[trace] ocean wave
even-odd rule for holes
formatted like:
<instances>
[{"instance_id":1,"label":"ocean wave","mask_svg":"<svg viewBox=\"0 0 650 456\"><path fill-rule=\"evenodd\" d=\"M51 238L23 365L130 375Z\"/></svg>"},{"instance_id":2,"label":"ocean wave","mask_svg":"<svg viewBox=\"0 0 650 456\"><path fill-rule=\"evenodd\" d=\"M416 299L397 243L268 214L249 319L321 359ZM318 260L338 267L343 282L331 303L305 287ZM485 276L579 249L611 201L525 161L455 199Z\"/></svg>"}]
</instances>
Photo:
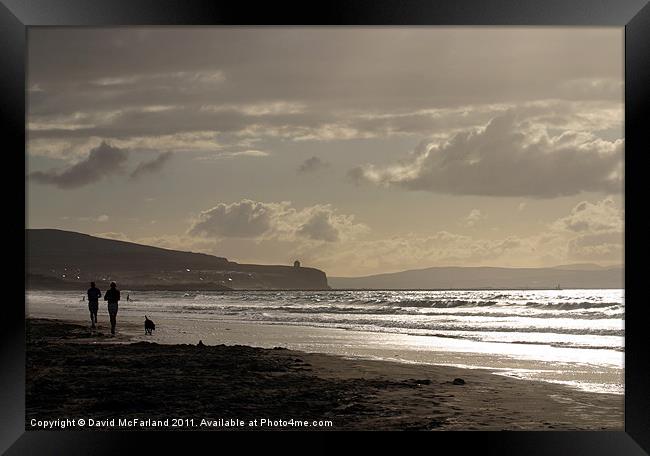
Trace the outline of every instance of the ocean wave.
<instances>
[{"instance_id":1,"label":"ocean wave","mask_svg":"<svg viewBox=\"0 0 650 456\"><path fill-rule=\"evenodd\" d=\"M255 311L275 311L285 313L323 315L335 314L346 315L425 315L433 317L475 317L514 318L518 317L552 319L567 318L567 313L551 309L536 307L537 311L530 312L524 308L513 308L506 311L499 311L495 309L488 311L441 311L433 313L421 313L420 310L427 307L409 307L389 305L368 307L359 305L355 306L327 305L251 305L247 306L233 305L199 303L188 305L170 305L160 308L160 310L175 311L181 311L234 314ZM571 318L588 320L611 319L624 319L624 312L613 308L611 312L603 312L602 308L588 309L577 308L570 314Z\"/></svg>"},{"instance_id":2,"label":"ocean wave","mask_svg":"<svg viewBox=\"0 0 650 456\"><path fill-rule=\"evenodd\" d=\"M491 308L508 308L508 311L517 308L548 310L594 310L612 308L616 310L623 310L623 301L617 295L610 292L595 291L592 295L576 289L573 293L562 292L558 293L533 291L529 292L520 291L508 293L504 292L464 291L427 292L409 291L328 291L262 292L258 291L212 292L189 292L182 294L165 293L160 295L160 301L172 303L177 299L183 302L210 305L252 305L273 307L296 306L303 308L313 307L315 311L320 311L322 306L346 308L366 308L368 313L389 312L383 308L427 308L438 309Z\"/></svg>"},{"instance_id":3,"label":"ocean wave","mask_svg":"<svg viewBox=\"0 0 650 456\"><path fill-rule=\"evenodd\" d=\"M368 308L350 307L336 307L322 306L302 307L280 306L226 306L204 305L193 305L189 306L172 307L168 310L180 309L184 311L201 312L213 313L215 311L219 311L219 313L228 313L267 312L274 311L301 314L336 314L383 315L397 315L414 314L417 310L412 310L389 307L366 309Z\"/></svg>"},{"instance_id":4,"label":"ocean wave","mask_svg":"<svg viewBox=\"0 0 650 456\"><path fill-rule=\"evenodd\" d=\"M610 307L623 307L623 304L619 302L594 302L588 301L574 302L570 301L554 302L533 301L521 302L516 301L478 300L446 299L444 300L438 299L426 299L422 300L405 300L391 301L387 300L375 301L358 301L359 304L388 304L393 306L404 307L441 308L476 307L490 307L494 306L511 307L526 307L544 309L567 310L592 309L602 309Z\"/></svg>"},{"instance_id":5,"label":"ocean wave","mask_svg":"<svg viewBox=\"0 0 650 456\"><path fill-rule=\"evenodd\" d=\"M557 348L565 348L588 349L592 349L613 350L621 352L625 351L624 347L619 346L607 345L597 345L581 344L569 342L552 342L548 343L529 341L510 341L509 343L517 344L532 345L546 345Z\"/></svg>"},{"instance_id":6,"label":"ocean wave","mask_svg":"<svg viewBox=\"0 0 650 456\"><path fill-rule=\"evenodd\" d=\"M552 308L560 310L589 309L601 309L611 307L622 307L623 305L618 302L594 302L585 301L581 302L547 302L549 303L541 302L527 302L525 306L537 308Z\"/></svg>"},{"instance_id":7,"label":"ocean wave","mask_svg":"<svg viewBox=\"0 0 650 456\"><path fill-rule=\"evenodd\" d=\"M448 322L413 320L393 320L359 319L352 320L303 315L302 318L291 318L291 315L277 315L261 312L263 313L248 314L246 318L259 321L285 323L295 323L308 325L315 324L359 326L373 326L377 328L392 328L406 331L411 330L454 331L497 333L537 333L606 336L624 336L624 330L615 328L581 328L538 326L523 326L519 327L509 326L486 326L479 324L470 325L459 322Z\"/></svg>"}]
</instances>

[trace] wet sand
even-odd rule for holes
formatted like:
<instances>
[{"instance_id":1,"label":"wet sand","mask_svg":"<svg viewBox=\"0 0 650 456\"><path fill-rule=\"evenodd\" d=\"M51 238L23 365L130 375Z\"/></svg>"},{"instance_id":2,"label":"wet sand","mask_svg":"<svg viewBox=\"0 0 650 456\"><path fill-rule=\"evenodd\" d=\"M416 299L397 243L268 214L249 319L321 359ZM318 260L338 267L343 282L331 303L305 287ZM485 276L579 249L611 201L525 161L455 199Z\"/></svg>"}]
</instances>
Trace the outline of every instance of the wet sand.
<instances>
[{"instance_id":1,"label":"wet sand","mask_svg":"<svg viewBox=\"0 0 650 456\"><path fill-rule=\"evenodd\" d=\"M31 420L80 419L100 421L115 418L115 425L103 424L82 429L161 429L147 424L146 420L183 419L182 426L163 429L228 430L252 430L307 429L280 423L261 424L261 420L284 420L331 421L331 426L316 427L323 430L623 430L624 396L583 392L560 385L509 378L474 369L345 358L329 355L288 350L283 348L267 349L236 345L168 345L133 341L127 336L110 337L108 328L102 325L95 331L77 323L48 319L27 319L27 338L26 429L32 429ZM119 419L143 420L145 425L119 427ZM240 420L241 426L232 426L233 420Z\"/></svg>"}]
</instances>

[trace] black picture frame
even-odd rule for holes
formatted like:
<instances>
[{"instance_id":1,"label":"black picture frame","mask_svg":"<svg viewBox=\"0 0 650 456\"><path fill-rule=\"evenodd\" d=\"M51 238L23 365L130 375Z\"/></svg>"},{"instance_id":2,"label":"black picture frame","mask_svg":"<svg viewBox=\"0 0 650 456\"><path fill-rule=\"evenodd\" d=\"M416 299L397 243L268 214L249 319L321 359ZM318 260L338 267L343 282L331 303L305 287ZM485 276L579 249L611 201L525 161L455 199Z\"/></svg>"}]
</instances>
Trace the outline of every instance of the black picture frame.
<instances>
[{"instance_id":1,"label":"black picture frame","mask_svg":"<svg viewBox=\"0 0 650 456\"><path fill-rule=\"evenodd\" d=\"M647 0L354 0L331 0L317 3L292 1L270 2L186 0L0 0L0 112L5 130L6 157L17 156L25 146L25 96L27 27L34 26L192 25L443 25L616 26L625 28L625 259L626 265L625 288L625 430L621 432L442 432L417 436L420 443L439 449L444 445L461 455L471 448L486 453L538 455L544 454L639 455L650 453L650 381L644 313L642 266L645 252L644 211L639 210L646 133L643 122L650 118L650 7ZM98 454L163 449L195 450L207 439L223 441L224 433L198 432L187 433L135 432L24 431L25 350L24 307L19 305L25 294L16 292L2 304L0 411L2 415L0 430L0 450L11 454ZM340 448L340 441L326 432L311 436L311 445L323 450ZM5 277L5 287L16 288L21 281L19 268L14 266ZM4 231L18 239L25 236L24 228L8 219ZM15 195L19 182L5 191L25 220L25 207ZM24 181L24 162L22 171L8 166L5 175ZM258 442L258 438L237 439L239 452ZM382 442L395 434L373 434L369 440ZM19 265L21 256L19 252L16 261L5 260L6 264Z\"/></svg>"}]
</instances>

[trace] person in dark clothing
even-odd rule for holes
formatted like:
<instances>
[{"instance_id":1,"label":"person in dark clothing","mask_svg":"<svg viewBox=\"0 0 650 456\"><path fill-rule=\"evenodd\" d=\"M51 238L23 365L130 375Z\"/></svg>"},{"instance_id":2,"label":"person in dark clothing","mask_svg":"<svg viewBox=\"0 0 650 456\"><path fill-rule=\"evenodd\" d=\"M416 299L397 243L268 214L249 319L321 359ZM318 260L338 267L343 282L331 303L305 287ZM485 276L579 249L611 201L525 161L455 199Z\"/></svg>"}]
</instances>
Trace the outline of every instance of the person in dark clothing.
<instances>
[{"instance_id":1,"label":"person in dark clothing","mask_svg":"<svg viewBox=\"0 0 650 456\"><path fill-rule=\"evenodd\" d=\"M108 310L110 318L111 326L111 334L115 334L116 321L116 317L118 310L118 303L120 299L120 293L116 286L115 282L111 282L109 291L108 289L104 296L104 300L108 302Z\"/></svg>"},{"instance_id":2,"label":"person in dark clothing","mask_svg":"<svg viewBox=\"0 0 650 456\"><path fill-rule=\"evenodd\" d=\"M88 301L88 305L90 313L91 321L92 328L95 328L97 323L98 300L101 296L101 291L95 286L95 282L91 282L90 287L87 291Z\"/></svg>"}]
</instances>

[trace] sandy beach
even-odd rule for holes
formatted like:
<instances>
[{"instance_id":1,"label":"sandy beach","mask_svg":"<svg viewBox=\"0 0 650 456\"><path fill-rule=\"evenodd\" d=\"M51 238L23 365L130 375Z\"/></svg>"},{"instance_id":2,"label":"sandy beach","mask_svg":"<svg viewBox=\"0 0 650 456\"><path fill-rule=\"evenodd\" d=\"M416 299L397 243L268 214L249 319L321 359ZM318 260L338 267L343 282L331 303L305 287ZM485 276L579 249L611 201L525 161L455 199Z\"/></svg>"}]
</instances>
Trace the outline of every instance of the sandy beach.
<instances>
[{"instance_id":1,"label":"sandy beach","mask_svg":"<svg viewBox=\"0 0 650 456\"><path fill-rule=\"evenodd\" d=\"M250 27L242 24L231 27L38 27L30 31L26 52L25 97L25 232L26 430L41 430L451 430L633 430L630 404L637 388L635 340L627 331L641 303L626 291L625 105L626 29L619 27L318 27L298 26Z\"/></svg>"},{"instance_id":2,"label":"sandy beach","mask_svg":"<svg viewBox=\"0 0 650 456\"><path fill-rule=\"evenodd\" d=\"M111 338L105 325L93 331L77 322L32 318L27 320L26 429L33 429L33 420L78 419L93 420L94 425L82 429L119 429L119 419L136 420L136 425L120 427L124 429L153 429L156 420L179 420L180 427L166 429L227 430L307 429L305 425L295 426L296 420L307 420L311 429L336 430L623 430L624 396L589 393L554 384L509 378L474 369L345 358L325 354L300 352L279 347L268 349L236 345L217 345L161 344L131 340L127 333ZM122 328L137 331L135 323L125 322Z\"/></svg>"}]
</instances>

